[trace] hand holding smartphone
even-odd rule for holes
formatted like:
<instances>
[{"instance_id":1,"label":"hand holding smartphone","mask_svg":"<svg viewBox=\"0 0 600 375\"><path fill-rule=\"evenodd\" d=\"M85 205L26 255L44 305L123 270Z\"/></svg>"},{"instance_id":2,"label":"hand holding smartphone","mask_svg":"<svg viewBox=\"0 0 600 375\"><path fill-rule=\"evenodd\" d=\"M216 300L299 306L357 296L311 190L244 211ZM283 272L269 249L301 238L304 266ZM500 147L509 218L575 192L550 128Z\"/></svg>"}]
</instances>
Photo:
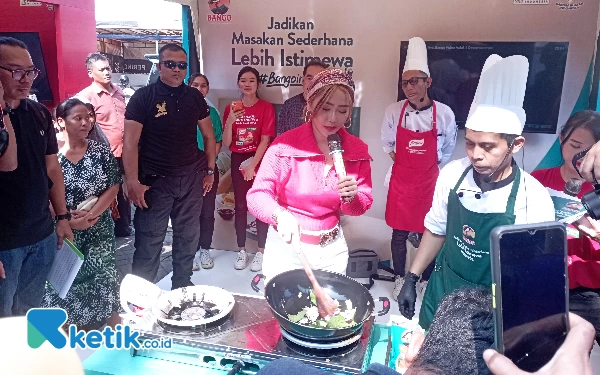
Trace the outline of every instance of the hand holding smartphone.
<instances>
[{"instance_id":1,"label":"hand holding smartphone","mask_svg":"<svg viewBox=\"0 0 600 375\"><path fill-rule=\"evenodd\" d=\"M494 299L495 337L497 351L510 359L522 370L533 372L538 370L549 362L564 341L569 330L566 226L558 222L545 223L504 226L497 227L490 234L491 248L492 284Z\"/></svg>"},{"instance_id":2,"label":"hand holding smartphone","mask_svg":"<svg viewBox=\"0 0 600 375\"><path fill-rule=\"evenodd\" d=\"M231 108L232 112L238 112L244 109L242 100L236 100L231 103Z\"/></svg>"}]
</instances>

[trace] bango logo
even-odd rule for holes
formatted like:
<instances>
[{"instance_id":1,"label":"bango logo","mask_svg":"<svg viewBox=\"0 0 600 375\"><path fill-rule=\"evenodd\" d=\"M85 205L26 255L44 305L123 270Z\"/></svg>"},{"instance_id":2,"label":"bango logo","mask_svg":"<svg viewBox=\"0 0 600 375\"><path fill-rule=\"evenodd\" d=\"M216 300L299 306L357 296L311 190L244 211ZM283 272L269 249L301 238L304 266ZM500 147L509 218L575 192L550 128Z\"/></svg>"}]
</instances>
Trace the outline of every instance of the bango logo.
<instances>
[{"instance_id":1,"label":"bango logo","mask_svg":"<svg viewBox=\"0 0 600 375\"><path fill-rule=\"evenodd\" d=\"M92 349L98 349L102 347L109 349L170 349L172 344L171 339L149 340L144 340L142 343L138 340L139 332L134 331L128 326L117 325L114 330L110 327L107 327L102 331L93 330L88 332L83 331L79 331L75 325L70 325L68 338L65 336L61 328L66 321L68 316L64 309L54 308L39 308L29 310L27 314L27 329L28 335L27 339L29 347L37 349L47 341L57 349L61 349L67 346L71 348Z\"/></svg>"},{"instance_id":2,"label":"bango logo","mask_svg":"<svg viewBox=\"0 0 600 375\"><path fill-rule=\"evenodd\" d=\"M209 22L231 22L232 19L231 15L226 15L230 8L231 4L230 5L231 0L208 0L208 5L210 10L212 14L208 14L207 17Z\"/></svg>"}]
</instances>

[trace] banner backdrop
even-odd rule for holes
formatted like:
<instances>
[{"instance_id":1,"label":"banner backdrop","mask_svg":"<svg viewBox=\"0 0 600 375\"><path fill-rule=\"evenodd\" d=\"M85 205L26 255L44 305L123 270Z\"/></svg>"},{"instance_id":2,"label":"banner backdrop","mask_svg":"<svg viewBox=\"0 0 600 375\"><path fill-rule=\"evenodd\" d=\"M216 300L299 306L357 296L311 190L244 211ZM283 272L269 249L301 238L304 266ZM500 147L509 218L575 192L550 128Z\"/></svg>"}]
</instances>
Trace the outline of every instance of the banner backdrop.
<instances>
[{"instance_id":1,"label":"banner backdrop","mask_svg":"<svg viewBox=\"0 0 600 375\"><path fill-rule=\"evenodd\" d=\"M373 159L374 206L366 215L383 219L387 192L383 184L384 176L391 163L390 157L383 152L380 139L380 129L385 108L396 100L400 43L414 36L421 36L425 41L478 42L568 42L568 54L558 120L559 129L570 115L581 92L594 55L598 30L598 0L571 1L461 0L448 1L430 0L408 1L318 0L197 0L178 0L192 6L194 20L200 45L201 67L211 81L209 99L222 110L230 100L240 98L236 83L237 72L244 66L252 65L260 71L262 84L258 95L276 105L299 93L303 67L309 59L318 58L333 66L353 71L356 87L356 104L360 109L360 136L368 145ZM548 152L557 136L549 134L528 134L524 164L525 170L532 170ZM459 132L459 139L452 159L465 157L463 132ZM517 155L517 161L522 164L522 155Z\"/></svg>"}]
</instances>

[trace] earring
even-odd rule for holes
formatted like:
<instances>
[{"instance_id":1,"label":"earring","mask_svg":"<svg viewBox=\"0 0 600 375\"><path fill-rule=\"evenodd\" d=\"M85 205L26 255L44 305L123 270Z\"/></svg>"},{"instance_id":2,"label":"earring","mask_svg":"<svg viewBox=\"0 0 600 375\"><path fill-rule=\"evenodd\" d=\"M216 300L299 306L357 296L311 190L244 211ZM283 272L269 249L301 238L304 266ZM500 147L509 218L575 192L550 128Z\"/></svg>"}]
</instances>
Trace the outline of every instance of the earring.
<instances>
[{"instance_id":1,"label":"earring","mask_svg":"<svg viewBox=\"0 0 600 375\"><path fill-rule=\"evenodd\" d=\"M352 121L351 119L343 126L347 129L351 128L352 126Z\"/></svg>"},{"instance_id":2,"label":"earring","mask_svg":"<svg viewBox=\"0 0 600 375\"><path fill-rule=\"evenodd\" d=\"M310 121L311 116L312 114L310 110L306 110L305 113L304 119L305 123Z\"/></svg>"}]
</instances>

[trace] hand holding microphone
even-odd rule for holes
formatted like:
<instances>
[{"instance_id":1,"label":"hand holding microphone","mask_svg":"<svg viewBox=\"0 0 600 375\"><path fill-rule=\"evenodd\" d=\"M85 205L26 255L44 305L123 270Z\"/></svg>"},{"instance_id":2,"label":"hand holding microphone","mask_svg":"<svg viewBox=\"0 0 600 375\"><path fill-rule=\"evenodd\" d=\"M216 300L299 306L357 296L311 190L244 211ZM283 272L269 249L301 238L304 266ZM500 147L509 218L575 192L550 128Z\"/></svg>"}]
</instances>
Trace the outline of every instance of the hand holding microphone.
<instances>
[{"instance_id":1,"label":"hand holding microphone","mask_svg":"<svg viewBox=\"0 0 600 375\"><path fill-rule=\"evenodd\" d=\"M336 133L328 136L328 143L330 151L330 155L332 155L334 161L334 165L339 177L338 187L338 191L342 199L348 202L352 201L358 192L358 184L355 178L348 175L347 177L342 156L343 151L342 146L342 141L340 135Z\"/></svg>"},{"instance_id":2,"label":"hand holding microphone","mask_svg":"<svg viewBox=\"0 0 600 375\"><path fill-rule=\"evenodd\" d=\"M600 242L600 222L591 218L587 213L586 215L573 224L574 225L589 238L597 242ZM583 181L579 179L575 178L571 178L566 182L563 192L570 196L577 197L581 191L583 183Z\"/></svg>"}]
</instances>

